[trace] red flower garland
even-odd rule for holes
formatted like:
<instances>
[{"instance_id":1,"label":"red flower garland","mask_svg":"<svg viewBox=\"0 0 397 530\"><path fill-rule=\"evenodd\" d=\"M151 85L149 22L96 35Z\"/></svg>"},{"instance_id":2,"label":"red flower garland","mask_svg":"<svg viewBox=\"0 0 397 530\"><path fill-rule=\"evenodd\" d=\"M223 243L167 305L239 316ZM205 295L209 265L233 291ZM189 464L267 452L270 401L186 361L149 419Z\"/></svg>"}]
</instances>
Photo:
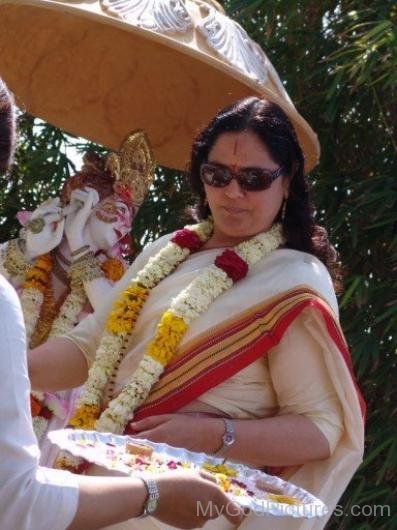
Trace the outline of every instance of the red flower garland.
<instances>
[{"instance_id":1,"label":"red flower garland","mask_svg":"<svg viewBox=\"0 0 397 530\"><path fill-rule=\"evenodd\" d=\"M245 277L248 271L248 264L234 251L230 249L226 249L222 254L216 257L214 264L221 269L235 282Z\"/></svg>"},{"instance_id":2,"label":"red flower garland","mask_svg":"<svg viewBox=\"0 0 397 530\"><path fill-rule=\"evenodd\" d=\"M180 246L180 247L189 249L192 252L199 249L202 245L202 242L199 237L194 231L187 229L183 229L176 231L171 239L171 243L172 242Z\"/></svg>"}]
</instances>

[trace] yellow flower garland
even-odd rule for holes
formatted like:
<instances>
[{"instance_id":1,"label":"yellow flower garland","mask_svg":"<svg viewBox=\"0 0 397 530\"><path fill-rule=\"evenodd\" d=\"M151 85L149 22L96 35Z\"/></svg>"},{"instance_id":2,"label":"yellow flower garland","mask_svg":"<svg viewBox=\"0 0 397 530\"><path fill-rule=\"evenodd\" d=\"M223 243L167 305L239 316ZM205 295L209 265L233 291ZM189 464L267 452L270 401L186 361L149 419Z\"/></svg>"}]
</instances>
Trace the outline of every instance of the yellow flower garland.
<instances>
[{"instance_id":1,"label":"yellow flower garland","mask_svg":"<svg viewBox=\"0 0 397 530\"><path fill-rule=\"evenodd\" d=\"M154 339L149 344L145 353L147 355L164 366L166 366L171 360L176 350L176 348L188 328L187 323L180 317L176 316L169 310L163 314L157 327L157 331Z\"/></svg>"},{"instance_id":2,"label":"yellow flower garland","mask_svg":"<svg viewBox=\"0 0 397 530\"><path fill-rule=\"evenodd\" d=\"M137 283L131 283L116 302L115 302L108 318L106 325L108 331L115 334L127 333L135 323L138 316L145 302L150 290Z\"/></svg>"}]
</instances>

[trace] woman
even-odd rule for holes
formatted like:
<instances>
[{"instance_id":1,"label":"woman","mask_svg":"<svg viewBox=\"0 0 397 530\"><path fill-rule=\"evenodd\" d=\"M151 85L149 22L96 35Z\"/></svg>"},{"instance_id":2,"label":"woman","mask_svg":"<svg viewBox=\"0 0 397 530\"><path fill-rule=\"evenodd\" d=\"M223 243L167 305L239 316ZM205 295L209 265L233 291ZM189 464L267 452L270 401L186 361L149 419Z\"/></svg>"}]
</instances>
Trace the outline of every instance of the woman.
<instances>
[{"instance_id":1,"label":"woman","mask_svg":"<svg viewBox=\"0 0 397 530\"><path fill-rule=\"evenodd\" d=\"M231 505L230 501L213 483L191 474L176 475L172 473L159 477L152 483L146 479L120 477L106 478L78 477L63 471L46 469L38 466L39 451L35 440L30 416L29 397L30 387L28 379L26 361L26 336L21 307L16 293L0 273L0 334L2 341L0 356L0 378L2 382L2 399L0 405L0 415L2 422L0 433L0 529L32 530L51 529L90 530L145 513L153 494L157 489L157 507L154 515L164 521L187 528L202 524L209 519L209 515L197 514L197 501L207 503L213 501L221 511ZM6 170L12 158L15 141L15 120L11 96L0 78L0 172ZM235 523L241 520L241 513L234 504L226 511ZM174 498L179 498L181 502L177 504L173 503Z\"/></svg>"},{"instance_id":2,"label":"woman","mask_svg":"<svg viewBox=\"0 0 397 530\"><path fill-rule=\"evenodd\" d=\"M198 212L203 222L159 239L140 255L115 289L113 305L108 304L67 335L32 352L30 367L33 385L52 389L80 384L87 379L72 425L111 432L133 431L136 436L238 460L257 467L278 468L279 475L305 488L325 501L331 512L363 456L363 426L359 394L353 382L347 350L338 323L338 311L331 275L336 280L335 254L322 229L314 224L304 169L304 157L290 120L277 104L249 97L220 112L194 142L190 167L191 183L200 196ZM323 528L327 517L305 521L279 518L267 522L273 530L287 528ZM252 514L240 527L254 529L267 524ZM220 520L207 528L232 528L226 520ZM141 528L168 528L148 519ZM43 372L49 354L54 349L58 353Z\"/></svg>"}]
</instances>

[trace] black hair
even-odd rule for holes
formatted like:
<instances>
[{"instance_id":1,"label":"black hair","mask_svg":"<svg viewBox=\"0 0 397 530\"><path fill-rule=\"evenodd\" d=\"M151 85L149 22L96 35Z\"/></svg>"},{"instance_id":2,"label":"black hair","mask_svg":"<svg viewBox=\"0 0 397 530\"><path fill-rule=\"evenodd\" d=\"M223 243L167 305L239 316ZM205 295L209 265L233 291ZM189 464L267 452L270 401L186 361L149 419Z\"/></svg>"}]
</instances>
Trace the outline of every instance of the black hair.
<instances>
[{"instance_id":1,"label":"black hair","mask_svg":"<svg viewBox=\"0 0 397 530\"><path fill-rule=\"evenodd\" d=\"M285 207L285 215L283 221L283 230L286 243L286 247L310 253L320 259L327 267L333 279L336 290L340 290L340 281L341 277L340 266L337 262L337 253L328 239L326 230L315 223L313 205L310 198L308 179L304 172L304 157L294 128L284 111L275 103L255 97L249 97L223 109L215 117L199 134L193 143L189 168L189 179L193 190L199 197L194 213L198 219L205 219L210 213L200 175L200 165L207 160L209 153L220 135L226 132L238 132L249 131L255 134L265 145L274 161L283 168L283 178L290 179L289 192ZM281 219L281 210L277 216Z\"/></svg>"}]
</instances>

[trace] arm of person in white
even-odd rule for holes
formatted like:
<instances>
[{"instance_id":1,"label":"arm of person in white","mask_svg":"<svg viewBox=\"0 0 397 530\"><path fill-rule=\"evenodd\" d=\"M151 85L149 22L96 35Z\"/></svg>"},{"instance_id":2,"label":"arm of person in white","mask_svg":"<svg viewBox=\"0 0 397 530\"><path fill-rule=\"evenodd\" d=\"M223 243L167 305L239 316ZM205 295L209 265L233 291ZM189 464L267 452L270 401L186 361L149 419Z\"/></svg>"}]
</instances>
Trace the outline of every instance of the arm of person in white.
<instances>
[{"instance_id":1,"label":"arm of person in white","mask_svg":"<svg viewBox=\"0 0 397 530\"><path fill-rule=\"evenodd\" d=\"M67 473L60 476L49 470L42 470L38 468L39 451L31 424L29 397L30 388L26 366L26 351L24 323L17 295L2 276L0 276L0 334L1 338L0 367L0 378L2 382L2 398L0 404L0 416L3 424L0 433L0 527L21 530L50 528L54 530L66 528L75 515L78 499L78 487L75 477ZM51 505L54 509L48 510Z\"/></svg>"},{"instance_id":2,"label":"arm of person in white","mask_svg":"<svg viewBox=\"0 0 397 530\"><path fill-rule=\"evenodd\" d=\"M0 356L0 376L2 383L2 399L0 403L0 416L2 420L0 435L0 528L24 530L87 530L99 528L141 515L148 493L141 479L126 477L80 477L64 471L42 468L38 466L39 451L32 427L29 402L30 387L26 367L25 332L18 296L4 278L0 274L0 334L2 341ZM164 522L184 528L200 527L207 520L224 511L232 523L239 524L242 518L242 511L233 503L231 511L229 498L213 483L191 474L176 475L171 473L156 480L160 496L159 503L154 515ZM197 502L203 505L212 502L218 508L205 515L197 511Z\"/></svg>"}]
</instances>

